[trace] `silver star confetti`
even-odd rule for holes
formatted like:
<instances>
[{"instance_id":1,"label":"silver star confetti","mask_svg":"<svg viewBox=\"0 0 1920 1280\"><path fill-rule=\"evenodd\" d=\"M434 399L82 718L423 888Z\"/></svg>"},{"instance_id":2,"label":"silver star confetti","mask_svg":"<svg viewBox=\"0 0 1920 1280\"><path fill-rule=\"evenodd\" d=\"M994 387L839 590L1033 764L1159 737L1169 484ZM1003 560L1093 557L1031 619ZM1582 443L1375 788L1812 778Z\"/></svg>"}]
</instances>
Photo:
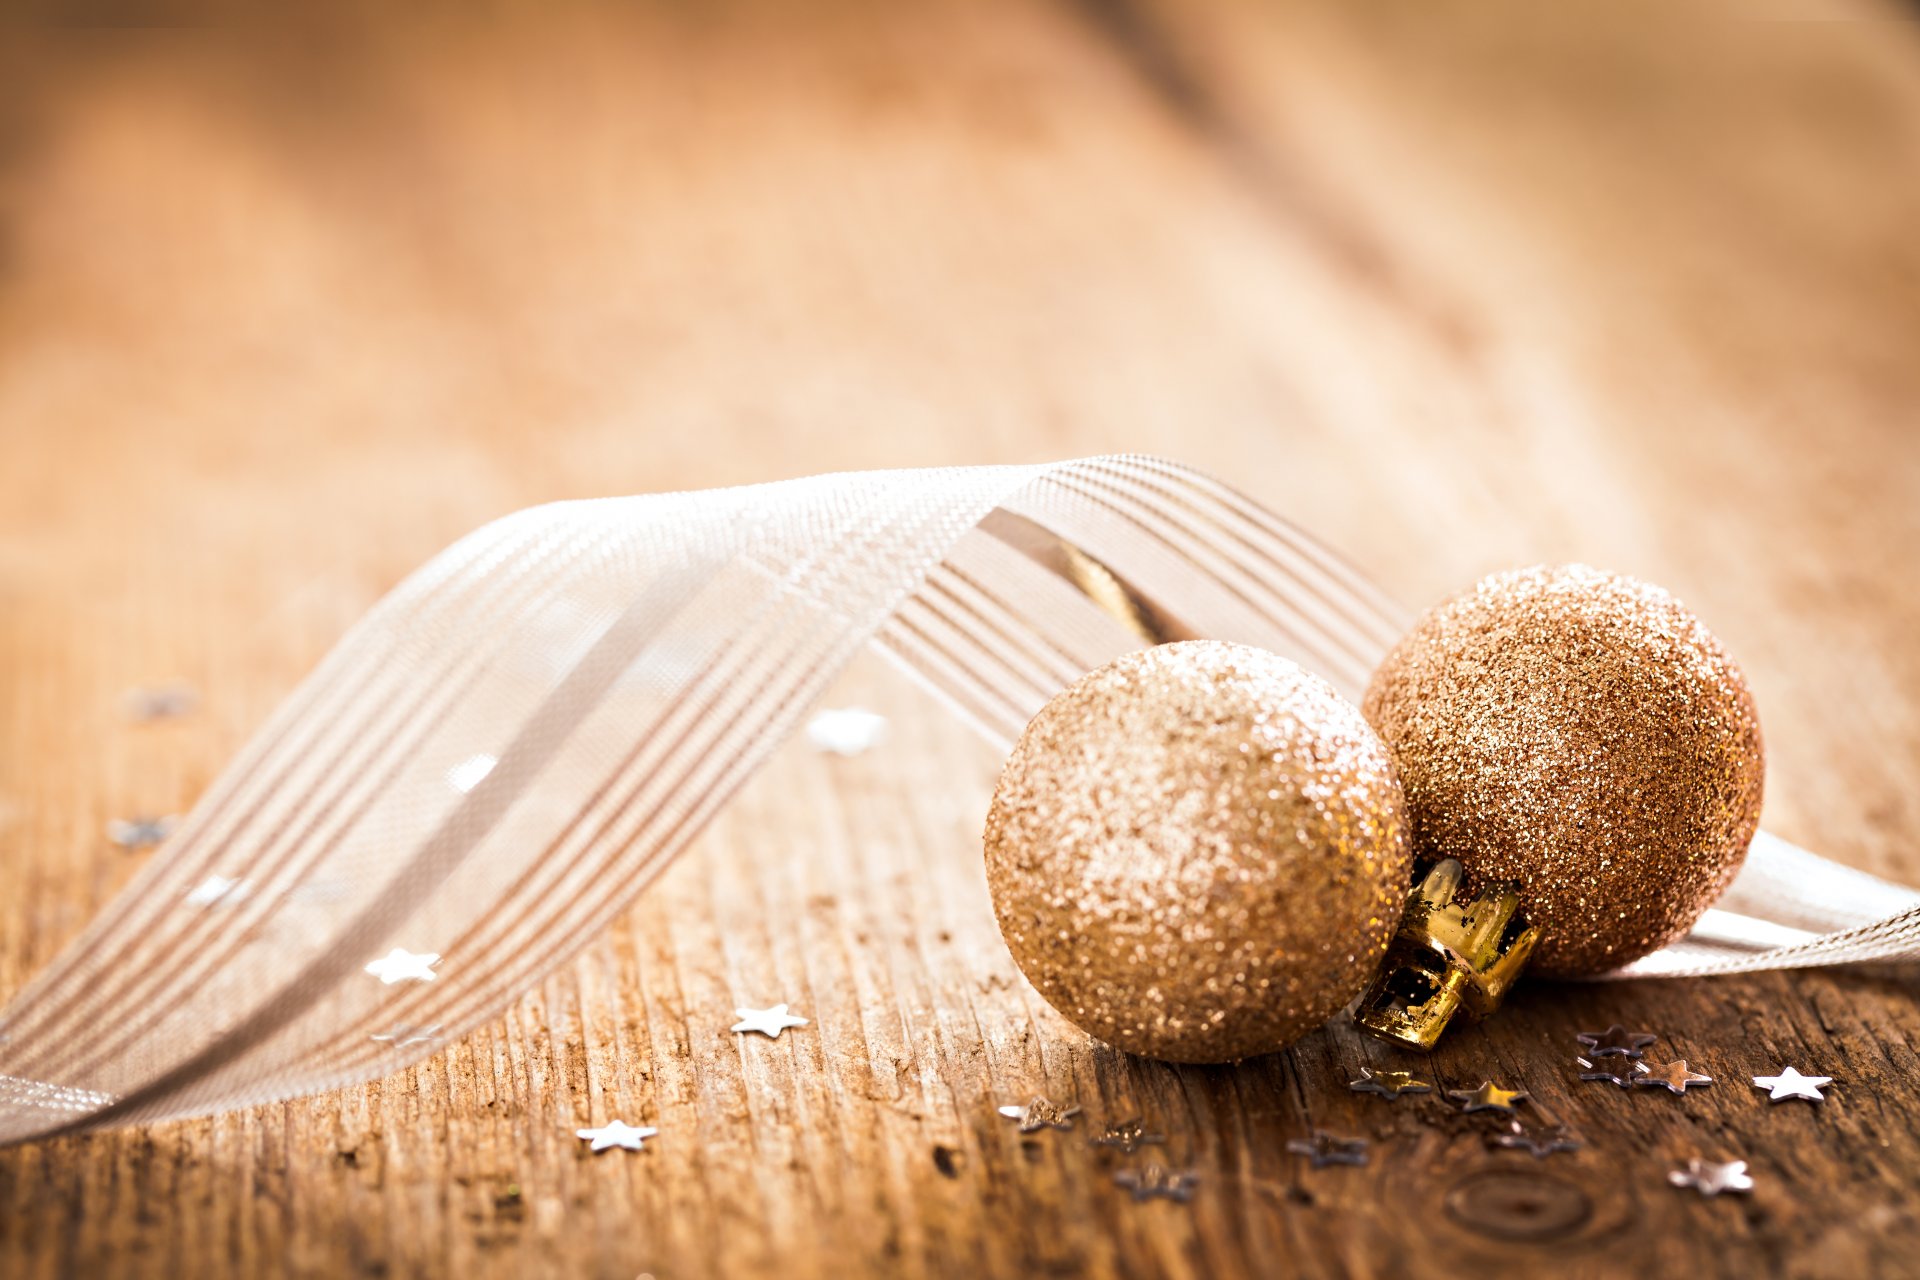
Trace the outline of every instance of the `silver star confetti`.
<instances>
[{"instance_id":1,"label":"silver star confetti","mask_svg":"<svg viewBox=\"0 0 1920 1280\"><path fill-rule=\"evenodd\" d=\"M820 752L847 757L856 756L879 744L886 735L887 721L884 716L859 708L825 709L812 717L805 730L810 743Z\"/></svg>"},{"instance_id":2,"label":"silver star confetti","mask_svg":"<svg viewBox=\"0 0 1920 1280\"><path fill-rule=\"evenodd\" d=\"M1574 1060L1581 1069L1578 1078L1582 1081L1613 1083L1621 1087L1629 1087L1640 1072L1639 1065L1626 1058L1618 1057L1596 1061L1580 1056Z\"/></svg>"},{"instance_id":3,"label":"silver star confetti","mask_svg":"<svg viewBox=\"0 0 1920 1280\"><path fill-rule=\"evenodd\" d=\"M1517 1119L1510 1122L1505 1132L1489 1135L1488 1142L1490 1146L1523 1151L1538 1160L1557 1153L1570 1153L1581 1149L1583 1144L1566 1126L1557 1124L1540 1129L1531 1129Z\"/></svg>"},{"instance_id":4,"label":"silver star confetti","mask_svg":"<svg viewBox=\"0 0 1920 1280\"><path fill-rule=\"evenodd\" d=\"M1783 1069L1779 1075L1753 1077L1754 1086L1770 1090L1770 1100L1774 1102L1791 1099L1805 1099L1816 1103L1825 1101L1820 1089L1832 1083L1832 1078L1827 1076L1805 1076L1790 1066Z\"/></svg>"},{"instance_id":5,"label":"silver star confetti","mask_svg":"<svg viewBox=\"0 0 1920 1280\"><path fill-rule=\"evenodd\" d=\"M614 1147L635 1151L642 1151L644 1140L657 1136L658 1130L651 1127L631 1127L617 1119L599 1128L583 1128L576 1131L577 1137L591 1142L591 1150L596 1153Z\"/></svg>"},{"instance_id":6,"label":"silver star confetti","mask_svg":"<svg viewBox=\"0 0 1920 1280\"><path fill-rule=\"evenodd\" d=\"M1138 1170L1126 1169L1115 1173L1114 1182L1129 1190L1135 1202L1156 1198L1164 1198L1183 1203L1188 1201L1198 1180L1197 1175L1189 1171L1174 1171L1151 1161Z\"/></svg>"},{"instance_id":7,"label":"silver star confetti","mask_svg":"<svg viewBox=\"0 0 1920 1280\"><path fill-rule=\"evenodd\" d=\"M1615 1055L1636 1059L1641 1057L1645 1049L1655 1043L1658 1037L1647 1033L1630 1032L1616 1023L1603 1032L1584 1032L1577 1035L1578 1041L1588 1050L1587 1057L1594 1059Z\"/></svg>"},{"instance_id":8,"label":"silver star confetti","mask_svg":"<svg viewBox=\"0 0 1920 1280\"><path fill-rule=\"evenodd\" d=\"M1693 1158L1684 1170L1671 1170L1668 1175L1668 1182L1675 1187L1696 1189L1704 1196L1710 1198L1726 1192L1744 1193L1751 1190L1754 1184L1745 1161L1718 1163Z\"/></svg>"},{"instance_id":9,"label":"silver star confetti","mask_svg":"<svg viewBox=\"0 0 1920 1280\"><path fill-rule=\"evenodd\" d=\"M1403 1094L1424 1094L1432 1091L1432 1084L1415 1078L1409 1071L1377 1071L1368 1067L1363 1067L1359 1078L1348 1082L1351 1091L1377 1094L1393 1101Z\"/></svg>"},{"instance_id":10,"label":"silver star confetti","mask_svg":"<svg viewBox=\"0 0 1920 1280\"><path fill-rule=\"evenodd\" d=\"M418 1026L410 1024L402 1024L387 1032L371 1034L370 1039L397 1049L424 1043L434 1043L440 1040L441 1024Z\"/></svg>"},{"instance_id":11,"label":"silver star confetti","mask_svg":"<svg viewBox=\"0 0 1920 1280\"><path fill-rule=\"evenodd\" d=\"M156 845L164 841L176 826L177 818L169 817L141 817L128 820L116 819L107 823L107 835L112 842L125 848L141 848Z\"/></svg>"},{"instance_id":12,"label":"silver star confetti","mask_svg":"<svg viewBox=\"0 0 1920 1280\"><path fill-rule=\"evenodd\" d=\"M1528 1096L1524 1091L1502 1089L1490 1082L1485 1082L1475 1090L1449 1090L1446 1096L1461 1103L1463 1111L1470 1112L1485 1110L1495 1110L1511 1114L1516 1104L1526 1101Z\"/></svg>"},{"instance_id":13,"label":"silver star confetti","mask_svg":"<svg viewBox=\"0 0 1920 1280\"><path fill-rule=\"evenodd\" d=\"M123 695L123 704L129 717L137 721L148 722L181 716L193 710L198 701L197 691L191 686L184 683L173 683L165 685L132 688Z\"/></svg>"},{"instance_id":14,"label":"silver star confetti","mask_svg":"<svg viewBox=\"0 0 1920 1280\"><path fill-rule=\"evenodd\" d=\"M437 976L432 967L442 959L438 953L415 953L396 947L385 956L364 966L366 972L380 979L383 984L389 985L404 981L432 982Z\"/></svg>"},{"instance_id":15,"label":"silver star confetti","mask_svg":"<svg viewBox=\"0 0 1920 1280\"><path fill-rule=\"evenodd\" d=\"M1007 1105L997 1108L1001 1116L1018 1121L1018 1131L1023 1134L1030 1134L1045 1128L1071 1130L1074 1117L1082 1111L1078 1104L1061 1110L1043 1096L1036 1095L1023 1106Z\"/></svg>"},{"instance_id":16,"label":"silver star confetti","mask_svg":"<svg viewBox=\"0 0 1920 1280\"><path fill-rule=\"evenodd\" d=\"M1649 1066L1638 1064L1640 1074L1636 1076L1633 1082L1636 1086L1666 1088L1675 1094L1685 1094L1689 1087L1710 1085L1714 1082L1711 1076L1691 1070L1686 1060L1681 1059L1663 1065Z\"/></svg>"},{"instance_id":17,"label":"silver star confetti","mask_svg":"<svg viewBox=\"0 0 1920 1280\"><path fill-rule=\"evenodd\" d=\"M1110 1126L1098 1136L1092 1139L1093 1145L1117 1149L1126 1154L1131 1154L1141 1146L1165 1144L1165 1134L1146 1131L1142 1118L1134 1117Z\"/></svg>"},{"instance_id":18,"label":"silver star confetti","mask_svg":"<svg viewBox=\"0 0 1920 1280\"><path fill-rule=\"evenodd\" d=\"M807 1026L809 1020L789 1014L787 1004L781 1003L766 1009L736 1008L736 1015L742 1020L731 1027L732 1031L738 1033L758 1032L776 1040L785 1029Z\"/></svg>"},{"instance_id":19,"label":"silver star confetti","mask_svg":"<svg viewBox=\"0 0 1920 1280\"><path fill-rule=\"evenodd\" d=\"M208 907L223 904L230 905L245 900L252 892L247 880L211 875L186 896L185 901L189 906Z\"/></svg>"},{"instance_id":20,"label":"silver star confetti","mask_svg":"<svg viewBox=\"0 0 1920 1280\"><path fill-rule=\"evenodd\" d=\"M1368 1162L1368 1142L1364 1139L1352 1139L1342 1138L1322 1130L1315 1130L1309 1138L1288 1140L1286 1150L1291 1153L1308 1157L1311 1167L1318 1169L1331 1164L1364 1165Z\"/></svg>"}]
</instances>

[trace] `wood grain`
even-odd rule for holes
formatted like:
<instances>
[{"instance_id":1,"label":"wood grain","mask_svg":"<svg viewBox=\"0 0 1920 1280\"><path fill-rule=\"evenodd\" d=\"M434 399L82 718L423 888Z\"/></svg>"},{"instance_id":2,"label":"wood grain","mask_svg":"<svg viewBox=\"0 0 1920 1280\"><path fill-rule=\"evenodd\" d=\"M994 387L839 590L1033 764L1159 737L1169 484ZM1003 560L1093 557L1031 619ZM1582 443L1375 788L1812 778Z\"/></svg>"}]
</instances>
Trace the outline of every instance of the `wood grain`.
<instances>
[{"instance_id":1,"label":"wood grain","mask_svg":"<svg viewBox=\"0 0 1920 1280\"><path fill-rule=\"evenodd\" d=\"M0 158L0 991L12 991L74 935L139 861L103 839L109 817L182 809L353 619L412 566L487 517L546 499L704 486L845 468L1151 451L1207 467L1316 530L1415 604L1509 563L1577 557L1666 583L1701 610L1750 672L1770 735L1769 827L1856 866L1920 880L1920 594L1909 563L1920 517L1920 36L1903 12L1835 0L1765 23L1700 8L1648 20L1595 5L993 4L492 7L484 20L355 9L269 29L229 23L25 33L7 49ZM1897 971L1527 989L1493 1024L1454 1036L1427 1065L1440 1085L1518 1084L1589 1143L1547 1163L1485 1150L1483 1118L1347 1092L1355 1067L1394 1056L1337 1024L1287 1053L1229 1068L1169 1068L1091 1044L1025 987L996 937L978 864L977 832L997 760L920 694L871 663L834 695L887 710L897 748L845 762L788 749L621 924L486 1030L388 1081L242 1114L0 1151L0 1275L1006 1275L1913 1274L1919 1241L1915 975ZM1191 1205L1129 1202L1084 1131L1021 1140L993 1108L1040 1091L1103 1122L1143 1113L1202 1179ZM1719 1083L1682 1099L1577 1084L1572 1033L1616 1020L1648 1028ZM1666 1187L1665 1171L1691 1155L1749 1160L1755 1192L1710 1203ZM1367 1168L1308 1171L1283 1145L1316 1125L1375 1141ZM121 690L173 677L204 691L192 717L130 725ZM1837 1078L1829 1104L1768 1106L1744 1080L1788 1063ZM789 999L813 1024L774 1043L727 1034L734 1005ZM619 1116L663 1131L646 1153L590 1156L571 1130Z\"/></svg>"}]
</instances>

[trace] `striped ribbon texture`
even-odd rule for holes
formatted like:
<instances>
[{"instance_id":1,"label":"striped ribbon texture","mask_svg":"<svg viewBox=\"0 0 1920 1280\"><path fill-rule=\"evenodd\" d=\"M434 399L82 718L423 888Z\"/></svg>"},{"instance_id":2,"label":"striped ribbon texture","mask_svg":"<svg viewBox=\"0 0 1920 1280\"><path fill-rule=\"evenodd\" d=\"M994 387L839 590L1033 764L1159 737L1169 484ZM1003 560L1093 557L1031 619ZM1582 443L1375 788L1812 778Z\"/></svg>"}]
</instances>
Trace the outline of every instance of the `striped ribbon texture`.
<instances>
[{"instance_id":1,"label":"striped ribbon texture","mask_svg":"<svg viewBox=\"0 0 1920 1280\"><path fill-rule=\"evenodd\" d=\"M507 516L466 537L418 570L359 622L224 772L162 851L68 949L0 1013L0 1141L197 1115L301 1095L390 1074L490 1018L599 934L798 725L827 683L863 645L873 644L994 742L1007 747L1046 700L1085 671L1135 647L1205 636L1262 646L1317 672L1352 699L1410 619L1366 580L1301 531L1220 483L1176 464L1140 457L1103 457L1049 465L855 473L726 490L551 504ZM1687 940L1611 976L1705 974L1920 955L1920 894L1823 860L1762 833L1730 891Z\"/></svg>"}]
</instances>

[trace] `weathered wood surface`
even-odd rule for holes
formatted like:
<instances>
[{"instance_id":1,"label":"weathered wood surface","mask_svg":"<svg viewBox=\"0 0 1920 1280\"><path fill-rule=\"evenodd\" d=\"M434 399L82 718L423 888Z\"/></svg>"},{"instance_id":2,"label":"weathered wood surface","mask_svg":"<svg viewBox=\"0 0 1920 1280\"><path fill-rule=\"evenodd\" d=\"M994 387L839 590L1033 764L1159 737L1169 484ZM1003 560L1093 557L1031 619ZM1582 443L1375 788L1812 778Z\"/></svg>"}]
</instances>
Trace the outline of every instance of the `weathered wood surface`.
<instances>
[{"instance_id":1,"label":"weathered wood surface","mask_svg":"<svg viewBox=\"0 0 1920 1280\"><path fill-rule=\"evenodd\" d=\"M496 9L484 20L317 19L296 31L160 30L9 37L0 195L0 991L12 991L70 939L139 861L102 838L109 817L182 809L339 632L412 565L489 516L549 498L713 485L843 468L1150 450L1210 468L1317 530L1411 603L1513 562L1577 557L1665 582L1702 611L1748 668L1770 733L1769 827L1855 865L1920 879L1920 592L1910 563L1920 521L1920 35L1902 11L1834 2L1835 24L1599 13L1608 7L1086 3ZM1024 987L993 930L975 844L996 758L877 664L841 690L892 715L897 749L843 762L789 749L622 923L489 1028L392 1080L238 1115L0 1151L0 1275L787 1275L1886 1274L1919 1270L1916 983L1902 972L1529 989L1492 1025L1456 1035L1427 1065L1443 1088L1497 1078L1585 1133L1587 1149L1543 1163L1483 1148L1483 1118L1348 1093L1355 1067L1395 1056L1340 1025L1239 1068L1173 1069L1093 1045ZM1021 1141L993 1108L1040 1091L1103 1122L1142 1112L1202 1179L1191 1205L1129 1202L1084 1130ZM1720 1083L1683 1099L1574 1083L1572 1033L1617 1020L1647 1028ZM1666 1170L1691 1155L1749 1160L1754 1194L1708 1202L1665 1186ZM125 722L122 689L178 676L204 691L198 713L160 726ZM1307 1171L1283 1144L1316 1125L1375 1140L1371 1166ZM1838 1079L1826 1106L1767 1105L1745 1078L1788 1063ZM813 1024L774 1043L727 1034L734 1005L787 999ZM619 1116L663 1131L645 1154L589 1156L571 1130Z\"/></svg>"}]
</instances>

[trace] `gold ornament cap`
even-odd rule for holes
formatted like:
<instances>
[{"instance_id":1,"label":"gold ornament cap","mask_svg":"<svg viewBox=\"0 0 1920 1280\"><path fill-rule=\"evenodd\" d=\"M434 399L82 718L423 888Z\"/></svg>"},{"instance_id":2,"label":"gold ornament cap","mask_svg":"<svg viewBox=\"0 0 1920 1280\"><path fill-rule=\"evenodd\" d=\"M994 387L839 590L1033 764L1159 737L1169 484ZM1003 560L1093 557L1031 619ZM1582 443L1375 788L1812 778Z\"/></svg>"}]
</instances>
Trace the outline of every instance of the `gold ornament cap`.
<instances>
[{"instance_id":1,"label":"gold ornament cap","mask_svg":"<svg viewBox=\"0 0 1920 1280\"><path fill-rule=\"evenodd\" d=\"M1025 730L1005 764L984 831L986 872L998 923L1016 963L1046 1001L1083 1030L1126 1051L1173 1061L1220 1063L1278 1050L1336 1015L1369 982L1386 950L1403 905L1411 867L1403 798L1386 750L1359 712L1325 682L1272 653L1239 645L1197 640L1137 651L1089 674L1047 704Z\"/></svg>"},{"instance_id":2,"label":"gold ornament cap","mask_svg":"<svg viewBox=\"0 0 1920 1280\"><path fill-rule=\"evenodd\" d=\"M1418 861L1458 860L1472 886L1518 885L1521 911L1541 931L1531 964L1535 974L1565 978L1605 972L1648 954L1683 935L1732 879L1757 828L1764 781L1764 752L1758 717L1742 671L1698 618L1661 588L1580 565L1532 568L1494 575L1424 615L1373 675L1362 706L1393 755L1405 789Z\"/></svg>"},{"instance_id":3,"label":"gold ornament cap","mask_svg":"<svg viewBox=\"0 0 1920 1280\"><path fill-rule=\"evenodd\" d=\"M1433 1049L1456 1013L1463 1010L1476 1022L1494 1011L1516 982L1540 936L1521 914L1518 887L1509 881L1487 886L1469 901L1458 900L1465 874L1459 862L1448 858L1434 865L1413 888L1385 960L1355 1010L1355 1021L1370 1034L1404 1047L1425 1051Z\"/></svg>"}]
</instances>

